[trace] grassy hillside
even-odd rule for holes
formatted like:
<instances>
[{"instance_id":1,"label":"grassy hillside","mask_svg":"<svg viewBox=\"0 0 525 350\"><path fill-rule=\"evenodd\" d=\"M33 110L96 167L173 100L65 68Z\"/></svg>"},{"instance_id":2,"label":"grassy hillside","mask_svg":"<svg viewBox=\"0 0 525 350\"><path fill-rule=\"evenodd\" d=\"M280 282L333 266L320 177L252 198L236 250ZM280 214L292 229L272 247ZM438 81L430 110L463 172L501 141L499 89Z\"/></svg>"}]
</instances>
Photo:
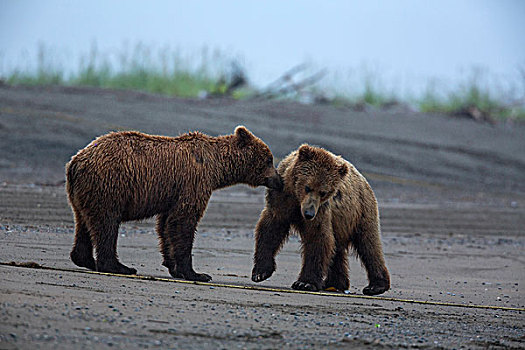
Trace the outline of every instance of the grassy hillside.
<instances>
[{"instance_id":1,"label":"grassy hillside","mask_svg":"<svg viewBox=\"0 0 525 350\"><path fill-rule=\"evenodd\" d=\"M115 55L100 53L94 44L89 54L81 58L76 71L66 73L51 51L42 44L38 50L35 69L17 68L2 73L2 80L11 85L50 85L83 86L144 91L172 96L189 97L219 96L227 94L237 98L245 98L259 93L255 87L244 84L241 88L230 89L233 80L240 77L244 83L248 81L246 74L238 65L235 58L219 50L210 50L205 48L194 54L183 54L181 50L161 49L155 51L146 46L139 44L132 49L124 48ZM426 93L416 98L401 97L394 92L388 92L369 75L365 76L360 84L363 89L349 93L344 89L340 89L329 97L317 86L309 86L301 90L317 97L310 101L321 101L338 106L346 106L356 108L367 106L386 108L393 105L408 104L421 112L438 113L466 117L481 121L495 122L501 120L525 121L524 101L509 101L506 93L502 91L497 97L480 83L480 72L475 70L473 75L458 86L447 92L441 91L429 83ZM290 99L299 98L297 91L278 97ZM525 72L523 76L525 90Z\"/></svg>"}]
</instances>

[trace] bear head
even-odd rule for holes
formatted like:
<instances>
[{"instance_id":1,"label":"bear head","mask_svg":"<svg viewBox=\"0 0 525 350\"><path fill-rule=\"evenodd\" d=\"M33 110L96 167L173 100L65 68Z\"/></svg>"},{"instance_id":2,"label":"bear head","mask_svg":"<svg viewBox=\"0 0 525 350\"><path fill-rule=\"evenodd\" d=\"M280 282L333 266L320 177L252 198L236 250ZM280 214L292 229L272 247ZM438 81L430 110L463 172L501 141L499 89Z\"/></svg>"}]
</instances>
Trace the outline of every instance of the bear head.
<instances>
[{"instance_id":1,"label":"bear head","mask_svg":"<svg viewBox=\"0 0 525 350\"><path fill-rule=\"evenodd\" d=\"M281 176L278 174L273 162L273 156L268 146L260 139L254 135L244 126L237 126L234 133L235 141L240 153L238 160L244 160L242 164L238 164L238 169L243 169L243 182L251 186L265 186L272 189L283 190L283 182Z\"/></svg>"},{"instance_id":2,"label":"bear head","mask_svg":"<svg viewBox=\"0 0 525 350\"><path fill-rule=\"evenodd\" d=\"M293 188L294 193L300 204L301 213L305 220L313 220L316 216L320 207L332 197L336 192L349 172L348 164L340 157L334 155L324 149L304 144L297 151L295 163L293 167L293 177L294 181Z\"/></svg>"}]
</instances>

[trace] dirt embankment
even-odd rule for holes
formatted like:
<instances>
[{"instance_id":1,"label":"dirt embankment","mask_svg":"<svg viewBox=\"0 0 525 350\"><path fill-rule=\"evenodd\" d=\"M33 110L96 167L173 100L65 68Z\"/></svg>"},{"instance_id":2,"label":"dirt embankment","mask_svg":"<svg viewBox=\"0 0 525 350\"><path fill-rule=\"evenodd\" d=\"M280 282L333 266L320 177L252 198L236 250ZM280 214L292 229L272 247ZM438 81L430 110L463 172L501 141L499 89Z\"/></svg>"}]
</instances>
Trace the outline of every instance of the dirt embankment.
<instances>
[{"instance_id":1,"label":"dirt embankment","mask_svg":"<svg viewBox=\"0 0 525 350\"><path fill-rule=\"evenodd\" d=\"M57 181L63 179L63 165L69 157L95 137L111 130L130 129L151 133L174 136L192 130L199 130L213 135L231 133L236 125L244 124L268 143L277 157L282 157L304 142L320 145L344 156L364 172L386 175L437 184L457 186L467 189L525 193L523 177L525 170L525 126L488 125L468 120L434 115L425 115L403 110L361 112L320 105L304 105L288 102L264 101L238 101L222 99L202 100L185 100L141 93L84 88L17 88L2 86L0 90L0 147L3 151L0 157L0 177L21 183L30 181L45 182L50 180Z\"/></svg>"}]
</instances>

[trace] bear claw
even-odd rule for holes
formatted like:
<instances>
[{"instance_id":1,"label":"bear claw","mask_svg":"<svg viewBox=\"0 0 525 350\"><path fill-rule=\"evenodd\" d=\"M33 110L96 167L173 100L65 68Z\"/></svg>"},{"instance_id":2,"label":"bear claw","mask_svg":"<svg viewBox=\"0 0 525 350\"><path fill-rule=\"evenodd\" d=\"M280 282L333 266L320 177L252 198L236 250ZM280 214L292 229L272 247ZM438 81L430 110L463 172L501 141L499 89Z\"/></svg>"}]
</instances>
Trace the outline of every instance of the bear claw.
<instances>
[{"instance_id":1,"label":"bear claw","mask_svg":"<svg viewBox=\"0 0 525 350\"><path fill-rule=\"evenodd\" d=\"M315 285L307 282L297 281L292 284L292 289L298 290L311 291L318 291L319 289L320 288Z\"/></svg>"},{"instance_id":2,"label":"bear claw","mask_svg":"<svg viewBox=\"0 0 525 350\"><path fill-rule=\"evenodd\" d=\"M267 279L271 276L272 273L268 272L263 272L259 273L253 273L252 276L252 281L257 282L261 282Z\"/></svg>"}]
</instances>

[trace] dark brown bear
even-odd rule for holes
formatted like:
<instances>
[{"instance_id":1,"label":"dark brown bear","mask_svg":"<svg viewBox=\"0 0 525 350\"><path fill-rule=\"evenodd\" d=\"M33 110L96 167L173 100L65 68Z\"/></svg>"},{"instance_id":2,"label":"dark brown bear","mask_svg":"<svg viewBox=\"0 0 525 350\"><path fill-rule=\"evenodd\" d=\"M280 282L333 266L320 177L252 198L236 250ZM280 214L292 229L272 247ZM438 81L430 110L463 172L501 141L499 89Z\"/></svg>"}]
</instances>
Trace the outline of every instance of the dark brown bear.
<instances>
[{"instance_id":1,"label":"dark brown bear","mask_svg":"<svg viewBox=\"0 0 525 350\"><path fill-rule=\"evenodd\" d=\"M212 137L196 132L174 137L153 136L137 132L115 132L99 137L77 153L66 166L66 187L69 200L74 212L76 228L74 245L70 257L76 265L99 271L133 275L137 271L120 263L116 252L119 224L125 221L143 219L157 215L157 230L160 240L160 247L164 263L172 277L198 281L210 281L211 276L193 271L191 253L196 227L206 208L209 198L214 190L239 183L255 186L263 185L276 189L282 189L282 182L273 165L273 156L267 145L244 127L239 125L233 135ZM96 251L96 262L93 256L93 246Z\"/></svg>"},{"instance_id":2,"label":"dark brown bear","mask_svg":"<svg viewBox=\"0 0 525 350\"><path fill-rule=\"evenodd\" d=\"M363 289L363 293L369 295L382 294L390 288L390 278L384 260L381 242L377 201L371 188L365 179L351 163L323 149L303 144L298 150L291 153L279 164L278 173L283 177L284 191L267 190L266 205L257 224L255 234L256 243L252 276L252 281L259 282L271 276L276 268L275 257L292 230L299 233L301 240L303 265L297 281L291 287L295 289L314 291L333 288L340 291L349 289L348 266L348 247L352 247L360 258L368 274L369 285Z\"/></svg>"}]
</instances>

